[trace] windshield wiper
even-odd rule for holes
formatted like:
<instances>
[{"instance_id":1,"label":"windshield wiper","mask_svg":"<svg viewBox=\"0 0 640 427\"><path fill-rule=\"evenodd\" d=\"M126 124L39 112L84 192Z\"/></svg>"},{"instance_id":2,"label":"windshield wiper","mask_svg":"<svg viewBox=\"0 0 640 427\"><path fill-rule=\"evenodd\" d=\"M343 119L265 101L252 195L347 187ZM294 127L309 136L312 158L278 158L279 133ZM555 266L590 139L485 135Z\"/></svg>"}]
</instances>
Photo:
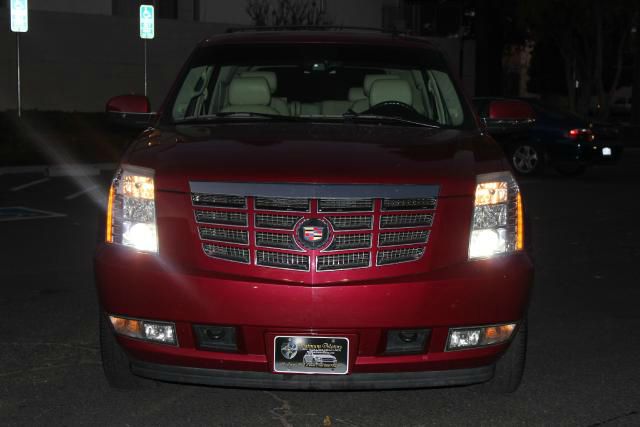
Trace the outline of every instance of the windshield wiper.
<instances>
[{"instance_id":1,"label":"windshield wiper","mask_svg":"<svg viewBox=\"0 0 640 427\"><path fill-rule=\"evenodd\" d=\"M426 119L428 121L406 119L398 116L392 116L380 115L357 113L350 109L342 116L345 120L352 121L357 121L361 120L366 121L377 121L385 123L399 123L431 128L438 129L443 127L440 123Z\"/></svg>"},{"instance_id":2,"label":"windshield wiper","mask_svg":"<svg viewBox=\"0 0 640 427\"><path fill-rule=\"evenodd\" d=\"M177 120L173 123L177 125L188 124L200 124L214 122L217 120L229 118L234 119L261 119L268 120L291 121L298 121L299 118L291 116L265 113L249 112L221 112L210 115L197 116L186 118L181 120Z\"/></svg>"}]
</instances>

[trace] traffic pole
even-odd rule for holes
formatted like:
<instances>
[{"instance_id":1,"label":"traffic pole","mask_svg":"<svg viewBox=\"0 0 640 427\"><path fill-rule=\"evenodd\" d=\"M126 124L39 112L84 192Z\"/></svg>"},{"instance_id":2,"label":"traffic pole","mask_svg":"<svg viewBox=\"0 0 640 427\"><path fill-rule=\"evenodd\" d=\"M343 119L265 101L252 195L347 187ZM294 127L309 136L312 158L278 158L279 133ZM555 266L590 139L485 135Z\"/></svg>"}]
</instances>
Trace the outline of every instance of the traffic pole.
<instances>
[{"instance_id":1,"label":"traffic pole","mask_svg":"<svg viewBox=\"0 0 640 427\"><path fill-rule=\"evenodd\" d=\"M20 48L20 33L16 31L16 37L17 59L17 108L18 118L21 118L22 114L21 88L21 79Z\"/></svg>"},{"instance_id":2,"label":"traffic pole","mask_svg":"<svg viewBox=\"0 0 640 427\"><path fill-rule=\"evenodd\" d=\"M148 52L147 39L144 39L144 93L147 98L148 96Z\"/></svg>"}]
</instances>

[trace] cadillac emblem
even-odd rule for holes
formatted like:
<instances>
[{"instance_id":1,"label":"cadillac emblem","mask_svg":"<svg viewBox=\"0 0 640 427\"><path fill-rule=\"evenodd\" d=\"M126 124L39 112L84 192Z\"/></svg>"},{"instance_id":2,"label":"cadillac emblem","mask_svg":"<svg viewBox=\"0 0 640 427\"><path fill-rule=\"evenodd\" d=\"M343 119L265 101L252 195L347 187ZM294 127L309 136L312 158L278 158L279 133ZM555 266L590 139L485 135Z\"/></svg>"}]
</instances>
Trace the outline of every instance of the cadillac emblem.
<instances>
[{"instance_id":1,"label":"cadillac emblem","mask_svg":"<svg viewBox=\"0 0 640 427\"><path fill-rule=\"evenodd\" d=\"M297 231L298 239L303 246L308 249L313 250L320 248L326 243L329 237L329 229L327 224L323 221L319 219L310 219L300 224Z\"/></svg>"}]
</instances>

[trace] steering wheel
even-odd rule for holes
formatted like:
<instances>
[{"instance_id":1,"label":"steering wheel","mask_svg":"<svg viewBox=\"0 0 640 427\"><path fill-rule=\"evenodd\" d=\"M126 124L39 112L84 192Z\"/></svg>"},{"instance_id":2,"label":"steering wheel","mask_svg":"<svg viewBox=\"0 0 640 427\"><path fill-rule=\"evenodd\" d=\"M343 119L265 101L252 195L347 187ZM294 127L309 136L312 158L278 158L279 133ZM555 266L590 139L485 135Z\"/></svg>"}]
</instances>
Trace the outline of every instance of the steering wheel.
<instances>
[{"instance_id":1,"label":"steering wheel","mask_svg":"<svg viewBox=\"0 0 640 427\"><path fill-rule=\"evenodd\" d=\"M418 119L422 117L418 111L412 106L403 102L390 100L379 103L369 109L361 114L369 114L393 116L397 116L405 118L414 118Z\"/></svg>"}]
</instances>

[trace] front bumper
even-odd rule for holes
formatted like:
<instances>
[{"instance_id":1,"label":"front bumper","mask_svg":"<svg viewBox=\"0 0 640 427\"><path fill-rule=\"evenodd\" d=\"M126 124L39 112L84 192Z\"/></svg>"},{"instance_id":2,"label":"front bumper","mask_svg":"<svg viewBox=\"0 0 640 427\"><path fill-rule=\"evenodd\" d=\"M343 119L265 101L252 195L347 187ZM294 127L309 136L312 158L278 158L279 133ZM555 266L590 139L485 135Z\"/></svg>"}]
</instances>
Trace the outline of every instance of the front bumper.
<instances>
[{"instance_id":1,"label":"front bumper","mask_svg":"<svg viewBox=\"0 0 640 427\"><path fill-rule=\"evenodd\" d=\"M374 282L339 284L315 287L258 281L203 272L185 272L164 263L158 257L137 253L118 247L102 246L96 256L96 280L102 309L109 314L172 322L176 325L179 346L161 345L118 336L118 341L132 359L134 372L144 376L171 381L224 385L295 388L380 388L413 387L464 384L486 381L492 376L493 365L509 344L457 351L445 351L449 328L515 322L523 318L527 308L534 271L531 262L525 253L485 261L467 262L421 275ZM349 374L330 378L273 373L274 336L285 335L348 337L350 341ZM198 348L193 325L233 326L237 328L238 352L210 351ZM432 332L423 352L419 354L389 355L384 353L387 331L393 329L422 329ZM404 378L394 385L393 377Z\"/></svg>"},{"instance_id":2,"label":"front bumper","mask_svg":"<svg viewBox=\"0 0 640 427\"><path fill-rule=\"evenodd\" d=\"M232 387L301 390L378 390L455 386L475 384L485 382L491 379L494 373L494 365L476 368L445 371L406 372L402 373L362 373L343 376L295 375L277 375L269 373L207 369L162 365L137 361L133 361L131 367L135 374L144 377L169 382L199 384L222 387Z\"/></svg>"}]
</instances>

